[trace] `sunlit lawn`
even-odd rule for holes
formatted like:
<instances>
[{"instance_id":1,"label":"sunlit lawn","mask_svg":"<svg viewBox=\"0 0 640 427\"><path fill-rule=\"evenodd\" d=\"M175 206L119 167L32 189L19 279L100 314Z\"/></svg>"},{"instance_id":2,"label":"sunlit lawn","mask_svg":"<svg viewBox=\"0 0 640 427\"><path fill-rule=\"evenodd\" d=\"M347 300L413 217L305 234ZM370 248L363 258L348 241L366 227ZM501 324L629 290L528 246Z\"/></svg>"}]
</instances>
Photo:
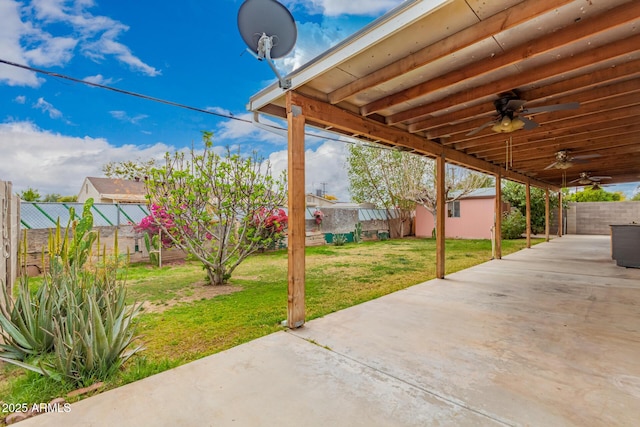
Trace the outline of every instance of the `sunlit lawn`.
<instances>
[{"instance_id":1,"label":"sunlit lawn","mask_svg":"<svg viewBox=\"0 0 640 427\"><path fill-rule=\"evenodd\" d=\"M287 303L287 252L282 251L253 255L237 268L230 283L235 292L213 297L199 297L205 273L197 262L167 266L160 269L142 265L131 266L126 274L130 301L148 301L152 311L139 317L138 328L147 349L130 361L120 373L107 384L105 388L112 388L231 347L282 329L281 322L286 319ZM335 246L309 247L306 251L306 312L308 320L435 278L435 239L404 239ZM0 401L22 403L44 402L70 391L50 380L39 378L37 374L24 374L20 369L4 366L0 372ZM487 261L491 258L491 242L487 240L448 240L446 244L446 268L447 274ZM503 256L521 249L527 243L523 240L502 241Z\"/></svg>"}]
</instances>

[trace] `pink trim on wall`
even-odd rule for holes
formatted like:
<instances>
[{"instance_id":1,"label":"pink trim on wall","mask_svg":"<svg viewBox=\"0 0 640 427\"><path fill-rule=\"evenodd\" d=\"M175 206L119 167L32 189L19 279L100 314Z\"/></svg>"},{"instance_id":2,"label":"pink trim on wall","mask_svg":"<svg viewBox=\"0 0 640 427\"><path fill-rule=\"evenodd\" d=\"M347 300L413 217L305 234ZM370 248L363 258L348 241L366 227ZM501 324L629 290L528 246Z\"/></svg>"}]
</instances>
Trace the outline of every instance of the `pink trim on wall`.
<instances>
[{"instance_id":1,"label":"pink trim on wall","mask_svg":"<svg viewBox=\"0 0 640 427\"><path fill-rule=\"evenodd\" d=\"M445 227L447 238L485 239L491 239L491 228L494 223L494 197L487 197L483 198L472 198L460 200L460 218L446 218ZM434 226L433 216L423 206L418 206L416 210L416 237L431 237Z\"/></svg>"}]
</instances>

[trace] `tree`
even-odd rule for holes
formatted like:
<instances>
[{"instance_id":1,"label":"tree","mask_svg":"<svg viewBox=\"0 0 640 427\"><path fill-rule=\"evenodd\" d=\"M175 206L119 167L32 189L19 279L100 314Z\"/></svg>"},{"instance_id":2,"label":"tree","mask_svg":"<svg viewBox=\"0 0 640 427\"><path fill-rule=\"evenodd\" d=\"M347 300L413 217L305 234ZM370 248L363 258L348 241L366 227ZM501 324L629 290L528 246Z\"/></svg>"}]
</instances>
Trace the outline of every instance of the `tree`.
<instances>
[{"instance_id":1,"label":"tree","mask_svg":"<svg viewBox=\"0 0 640 427\"><path fill-rule=\"evenodd\" d=\"M410 218L417 203L410 197L423 186L422 181L427 169L428 160L424 157L405 152L385 149L368 145L359 144L350 146L347 161L351 195L354 201L361 203L366 202L374 203L377 207L386 209L390 218L392 209L399 212L400 220L397 231L400 236L404 234L403 223Z\"/></svg>"},{"instance_id":2,"label":"tree","mask_svg":"<svg viewBox=\"0 0 640 427\"><path fill-rule=\"evenodd\" d=\"M631 201L640 201L640 191L636 191L636 192L632 198Z\"/></svg>"},{"instance_id":3,"label":"tree","mask_svg":"<svg viewBox=\"0 0 640 427\"><path fill-rule=\"evenodd\" d=\"M594 189L591 187L586 187L581 191L579 191L569 196L569 201L574 202L587 202L610 201L622 201L623 198L620 193L616 193L608 192L601 188Z\"/></svg>"},{"instance_id":4,"label":"tree","mask_svg":"<svg viewBox=\"0 0 640 427\"><path fill-rule=\"evenodd\" d=\"M395 208L400 212L400 227L411 216L417 204L422 205L433 214L435 223L436 219L435 162L427 157L405 152L364 145L355 145L350 147L348 156L350 191L353 199L357 202L371 202L388 210ZM491 184L491 177L454 166L448 165L445 186L445 198L447 202L456 200L476 189Z\"/></svg>"},{"instance_id":5,"label":"tree","mask_svg":"<svg viewBox=\"0 0 640 427\"><path fill-rule=\"evenodd\" d=\"M58 202L59 200L62 196L60 194L54 193L50 193L52 194L47 194L42 198L42 202Z\"/></svg>"},{"instance_id":6,"label":"tree","mask_svg":"<svg viewBox=\"0 0 640 427\"><path fill-rule=\"evenodd\" d=\"M161 207L173 221L162 220L157 223L163 234L170 237L174 245L188 252L203 263L210 284L221 285L227 282L234 270L245 258L259 249L267 247L282 238L287 220L284 210L280 209L286 198L286 181L284 173L278 177L271 176L270 165L255 156L244 158L227 150L222 156L215 153L212 146L212 134L206 131L203 135L204 149L199 153L192 149L187 157L184 152L168 153L165 158L166 164L163 168L151 170L147 186L148 196L152 202Z\"/></svg>"},{"instance_id":7,"label":"tree","mask_svg":"<svg viewBox=\"0 0 640 427\"><path fill-rule=\"evenodd\" d=\"M30 187L28 187L28 189L20 192L19 196L22 201L29 202L36 202L40 201L41 197L41 196L38 190Z\"/></svg>"},{"instance_id":8,"label":"tree","mask_svg":"<svg viewBox=\"0 0 640 427\"><path fill-rule=\"evenodd\" d=\"M533 234L541 234L545 232L546 206L546 199L545 190L537 187L531 187L530 193L531 221L531 230ZM526 216L526 189L525 185L511 181L507 181L502 188L503 201L508 202L512 207L516 208L521 212L523 216ZM558 197L550 197L550 208L552 211L558 207Z\"/></svg>"},{"instance_id":9,"label":"tree","mask_svg":"<svg viewBox=\"0 0 640 427\"><path fill-rule=\"evenodd\" d=\"M140 159L133 161L110 162L102 166L102 170L106 177L111 178L119 178L129 180L134 180L150 176L150 171L158 165L154 159L144 161Z\"/></svg>"}]
</instances>

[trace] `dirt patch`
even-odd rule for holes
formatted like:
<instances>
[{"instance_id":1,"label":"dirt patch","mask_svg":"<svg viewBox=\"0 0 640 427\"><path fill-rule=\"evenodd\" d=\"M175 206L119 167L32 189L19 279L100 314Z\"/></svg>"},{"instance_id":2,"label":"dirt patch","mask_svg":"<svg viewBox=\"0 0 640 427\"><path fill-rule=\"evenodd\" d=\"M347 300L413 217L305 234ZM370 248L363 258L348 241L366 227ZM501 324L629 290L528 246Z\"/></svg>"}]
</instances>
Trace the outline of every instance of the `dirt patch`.
<instances>
[{"instance_id":1,"label":"dirt patch","mask_svg":"<svg viewBox=\"0 0 640 427\"><path fill-rule=\"evenodd\" d=\"M179 292L179 295L175 298L166 301L156 302L144 301L143 304L144 313L161 313L181 303L187 303L199 300L210 299L220 295L225 295L240 291L244 288L240 286L225 285L219 286L206 285L204 281L195 283Z\"/></svg>"}]
</instances>

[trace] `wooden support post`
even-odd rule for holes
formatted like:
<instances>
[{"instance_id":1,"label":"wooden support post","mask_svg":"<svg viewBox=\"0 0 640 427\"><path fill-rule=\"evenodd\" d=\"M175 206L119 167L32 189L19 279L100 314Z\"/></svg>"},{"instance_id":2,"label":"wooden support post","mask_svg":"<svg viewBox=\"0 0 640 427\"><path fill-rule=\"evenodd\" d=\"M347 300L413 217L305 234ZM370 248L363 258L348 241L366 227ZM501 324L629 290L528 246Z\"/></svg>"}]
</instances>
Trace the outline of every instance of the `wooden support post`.
<instances>
[{"instance_id":1,"label":"wooden support post","mask_svg":"<svg viewBox=\"0 0 640 427\"><path fill-rule=\"evenodd\" d=\"M444 155L436 157L436 277L442 279L445 275L445 237L446 203L445 199L446 161Z\"/></svg>"},{"instance_id":2,"label":"wooden support post","mask_svg":"<svg viewBox=\"0 0 640 427\"><path fill-rule=\"evenodd\" d=\"M531 188L530 183L528 180L525 185L525 191L526 213L526 247L531 249Z\"/></svg>"},{"instance_id":3,"label":"wooden support post","mask_svg":"<svg viewBox=\"0 0 640 427\"><path fill-rule=\"evenodd\" d=\"M500 260L502 255L501 248L501 234L502 212L502 200L501 183L502 177L500 173L495 175L495 191L496 195L495 214L495 227L494 231L495 247L495 258Z\"/></svg>"},{"instance_id":4,"label":"wooden support post","mask_svg":"<svg viewBox=\"0 0 640 427\"><path fill-rule=\"evenodd\" d=\"M563 234L563 202L563 198L562 191L558 191L558 205L559 203L558 210L558 230L557 234L560 238Z\"/></svg>"},{"instance_id":5,"label":"wooden support post","mask_svg":"<svg viewBox=\"0 0 640 427\"><path fill-rule=\"evenodd\" d=\"M545 190L545 238L547 242L550 240L550 197L549 190L547 187Z\"/></svg>"},{"instance_id":6,"label":"wooden support post","mask_svg":"<svg viewBox=\"0 0 640 427\"><path fill-rule=\"evenodd\" d=\"M287 324L289 328L297 328L303 325L305 321L305 242L306 238L305 231L305 178L305 118L300 107L291 103L291 92L287 92L286 103L288 126L288 311Z\"/></svg>"}]
</instances>

